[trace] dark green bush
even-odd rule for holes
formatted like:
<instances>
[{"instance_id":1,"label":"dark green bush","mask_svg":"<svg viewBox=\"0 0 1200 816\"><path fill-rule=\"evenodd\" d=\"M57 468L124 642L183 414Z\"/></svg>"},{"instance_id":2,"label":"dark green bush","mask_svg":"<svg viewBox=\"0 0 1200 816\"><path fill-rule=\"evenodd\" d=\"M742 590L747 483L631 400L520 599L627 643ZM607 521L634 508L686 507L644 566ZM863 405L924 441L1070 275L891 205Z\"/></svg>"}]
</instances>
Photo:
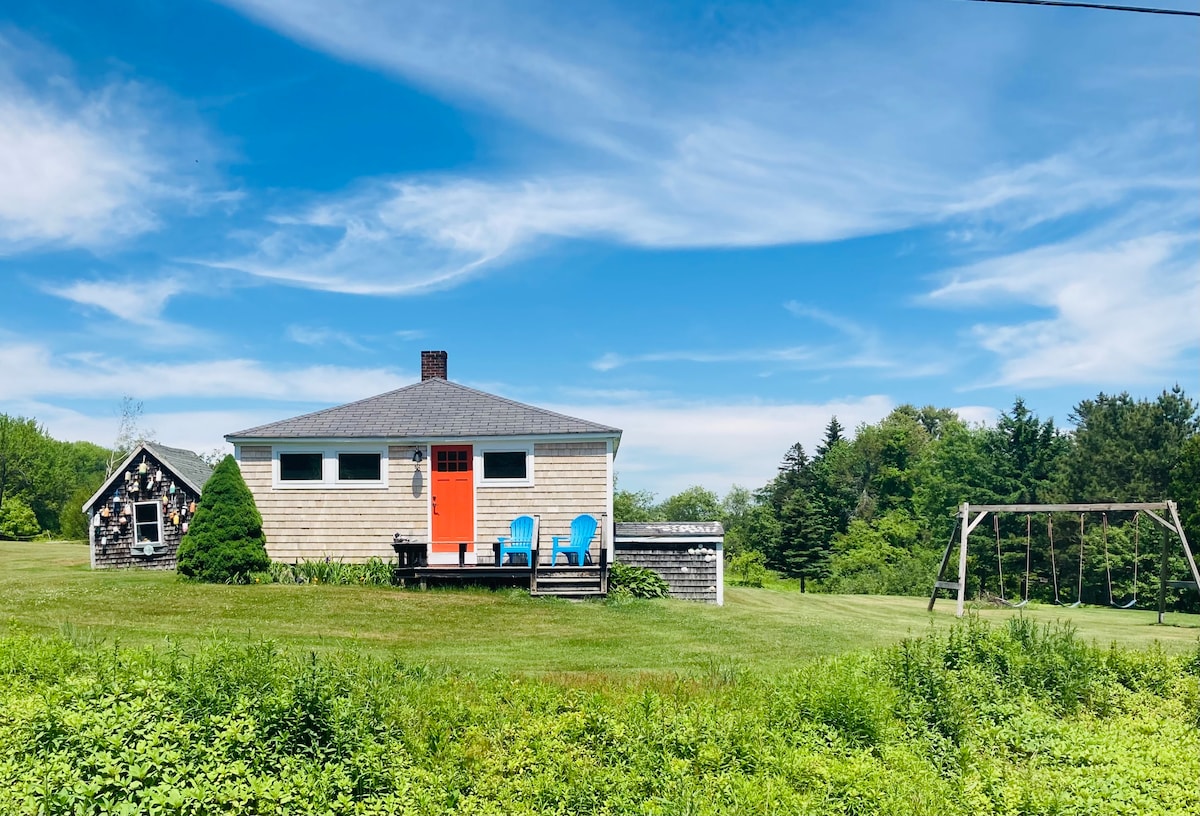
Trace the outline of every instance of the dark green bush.
<instances>
[{"instance_id":1,"label":"dark green bush","mask_svg":"<svg viewBox=\"0 0 1200 816\"><path fill-rule=\"evenodd\" d=\"M649 598L665 598L669 596L669 586L665 580L651 569L614 562L611 566L609 578L609 593L618 597Z\"/></svg>"},{"instance_id":2,"label":"dark green bush","mask_svg":"<svg viewBox=\"0 0 1200 816\"><path fill-rule=\"evenodd\" d=\"M251 494L233 457L228 455L217 466L203 488L201 500L188 532L181 541L177 557L177 569L180 574L203 581L220 583L243 580L252 573L267 571L270 566L262 530L262 520Z\"/></svg>"}]
</instances>

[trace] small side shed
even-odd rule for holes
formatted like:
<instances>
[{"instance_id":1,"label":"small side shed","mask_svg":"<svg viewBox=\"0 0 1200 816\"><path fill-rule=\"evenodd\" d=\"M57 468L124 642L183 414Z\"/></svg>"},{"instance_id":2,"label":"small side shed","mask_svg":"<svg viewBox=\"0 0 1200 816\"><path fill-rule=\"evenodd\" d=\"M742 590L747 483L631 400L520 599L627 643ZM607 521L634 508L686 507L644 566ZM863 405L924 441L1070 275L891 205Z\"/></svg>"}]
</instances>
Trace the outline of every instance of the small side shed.
<instances>
[{"instance_id":1,"label":"small side shed","mask_svg":"<svg viewBox=\"0 0 1200 816\"><path fill-rule=\"evenodd\" d=\"M630 565L648 568L660 575L669 585L671 598L723 605L723 526L718 522L621 522L614 525L615 560Z\"/></svg>"},{"instance_id":2,"label":"small side shed","mask_svg":"<svg viewBox=\"0 0 1200 816\"><path fill-rule=\"evenodd\" d=\"M89 519L89 538L92 568L128 567L133 566L156 569L175 569L179 542L185 533L200 497L202 487L212 473L212 468L194 452L149 442L139 444L82 508Z\"/></svg>"}]
</instances>

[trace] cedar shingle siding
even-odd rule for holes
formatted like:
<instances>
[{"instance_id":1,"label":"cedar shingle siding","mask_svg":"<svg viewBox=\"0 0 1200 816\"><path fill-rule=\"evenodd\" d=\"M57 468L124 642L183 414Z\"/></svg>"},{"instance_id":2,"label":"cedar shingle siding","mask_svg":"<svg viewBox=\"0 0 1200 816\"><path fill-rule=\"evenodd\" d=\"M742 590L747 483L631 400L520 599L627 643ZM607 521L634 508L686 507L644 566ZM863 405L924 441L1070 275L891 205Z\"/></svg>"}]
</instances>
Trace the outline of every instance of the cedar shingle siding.
<instances>
[{"instance_id":1,"label":"cedar shingle siding","mask_svg":"<svg viewBox=\"0 0 1200 816\"><path fill-rule=\"evenodd\" d=\"M652 569L669 584L671 598L719 604L723 602L723 526L718 522L672 522L638 523L627 522L615 524L614 543L616 560L622 563Z\"/></svg>"},{"instance_id":2,"label":"cedar shingle siding","mask_svg":"<svg viewBox=\"0 0 1200 816\"><path fill-rule=\"evenodd\" d=\"M241 447L241 469L262 516L268 552L272 559L290 562L327 558L361 562L371 557L392 558L391 538L396 531L415 541L428 541L429 461L418 464L411 461L413 446L388 446L388 488L349 490L337 487L302 489L272 489L272 448L258 445ZM525 513L539 515L543 561L548 563L552 535L569 535L570 520L582 513L590 513L600 520L607 508L607 456L604 442L565 442L534 445L534 485L525 487L477 487L475 497L478 560L485 564L492 556L491 543L500 535L507 535L512 518ZM602 535L599 530L591 548L594 561L597 557Z\"/></svg>"},{"instance_id":3,"label":"cedar shingle siding","mask_svg":"<svg viewBox=\"0 0 1200 816\"><path fill-rule=\"evenodd\" d=\"M241 469L263 517L268 552L273 559L287 561L326 558L360 561L373 557L391 558L393 533L417 542L429 542L431 461L413 462L415 450L428 457L430 447L442 444L471 445L476 457L484 450L503 450L510 440L514 450L533 450L531 484L485 483L476 471L473 495L475 542L468 563L491 563L493 541L508 533L511 520L521 514L540 515L540 549L548 564L553 535L569 536L570 521L583 512L602 520L611 504L611 455L620 439L621 430L495 396L443 380L445 360L428 360L431 377L413 385L356 402L230 434L226 438L235 445ZM302 485L280 484L275 470L279 453L323 451L325 457L370 447L387 450L386 487L320 483ZM592 544L594 560L605 537L601 528Z\"/></svg>"},{"instance_id":4,"label":"cedar shingle siding","mask_svg":"<svg viewBox=\"0 0 1200 816\"><path fill-rule=\"evenodd\" d=\"M179 542L183 535L184 524L191 522L190 506L200 500L200 490L211 474L211 468L194 452L153 443L142 443L82 509L89 515L89 536L93 567L102 568L135 566L153 569L175 569ZM127 522L121 523L122 512L134 505L156 501L160 508L160 542L150 555L132 549L136 533L136 523L131 510ZM147 463L148 478L139 478L137 471L143 460ZM178 525L173 520L176 512L180 515ZM139 490L129 489L135 481ZM159 471L162 479L152 478Z\"/></svg>"}]
</instances>

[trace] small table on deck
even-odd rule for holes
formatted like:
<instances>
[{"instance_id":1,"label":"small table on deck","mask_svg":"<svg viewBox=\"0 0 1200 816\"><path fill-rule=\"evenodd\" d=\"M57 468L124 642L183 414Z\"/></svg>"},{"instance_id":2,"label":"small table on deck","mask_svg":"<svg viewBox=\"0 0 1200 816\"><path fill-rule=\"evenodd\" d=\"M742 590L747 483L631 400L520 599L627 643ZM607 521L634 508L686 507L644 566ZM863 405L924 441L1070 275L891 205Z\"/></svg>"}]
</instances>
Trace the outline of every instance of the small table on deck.
<instances>
[{"instance_id":1,"label":"small table on deck","mask_svg":"<svg viewBox=\"0 0 1200 816\"><path fill-rule=\"evenodd\" d=\"M392 545L397 555L398 567L402 568L423 567L428 565L427 544L423 542L415 542L397 535L393 539Z\"/></svg>"}]
</instances>

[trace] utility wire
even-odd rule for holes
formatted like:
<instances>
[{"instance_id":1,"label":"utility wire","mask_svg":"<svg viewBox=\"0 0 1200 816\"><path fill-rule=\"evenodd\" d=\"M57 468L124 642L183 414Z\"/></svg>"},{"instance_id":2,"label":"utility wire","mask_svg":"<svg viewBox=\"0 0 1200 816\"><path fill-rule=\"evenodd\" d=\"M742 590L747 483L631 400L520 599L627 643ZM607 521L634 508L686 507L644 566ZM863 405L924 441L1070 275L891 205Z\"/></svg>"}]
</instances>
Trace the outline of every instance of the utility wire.
<instances>
[{"instance_id":1,"label":"utility wire","mask_svg":"<svg viewBox=\"0 0 1200 816\"><path fill-rule=\"evenodd\" d=\"M1018 4L1063 7L1072 7L1163 15L1200 17L1200 11L1195 11L1133 6L1114 5L1084 2L1066 2L1062 0L971 0L975 2L984 2Z\"/></svg>"}]
</instances>

